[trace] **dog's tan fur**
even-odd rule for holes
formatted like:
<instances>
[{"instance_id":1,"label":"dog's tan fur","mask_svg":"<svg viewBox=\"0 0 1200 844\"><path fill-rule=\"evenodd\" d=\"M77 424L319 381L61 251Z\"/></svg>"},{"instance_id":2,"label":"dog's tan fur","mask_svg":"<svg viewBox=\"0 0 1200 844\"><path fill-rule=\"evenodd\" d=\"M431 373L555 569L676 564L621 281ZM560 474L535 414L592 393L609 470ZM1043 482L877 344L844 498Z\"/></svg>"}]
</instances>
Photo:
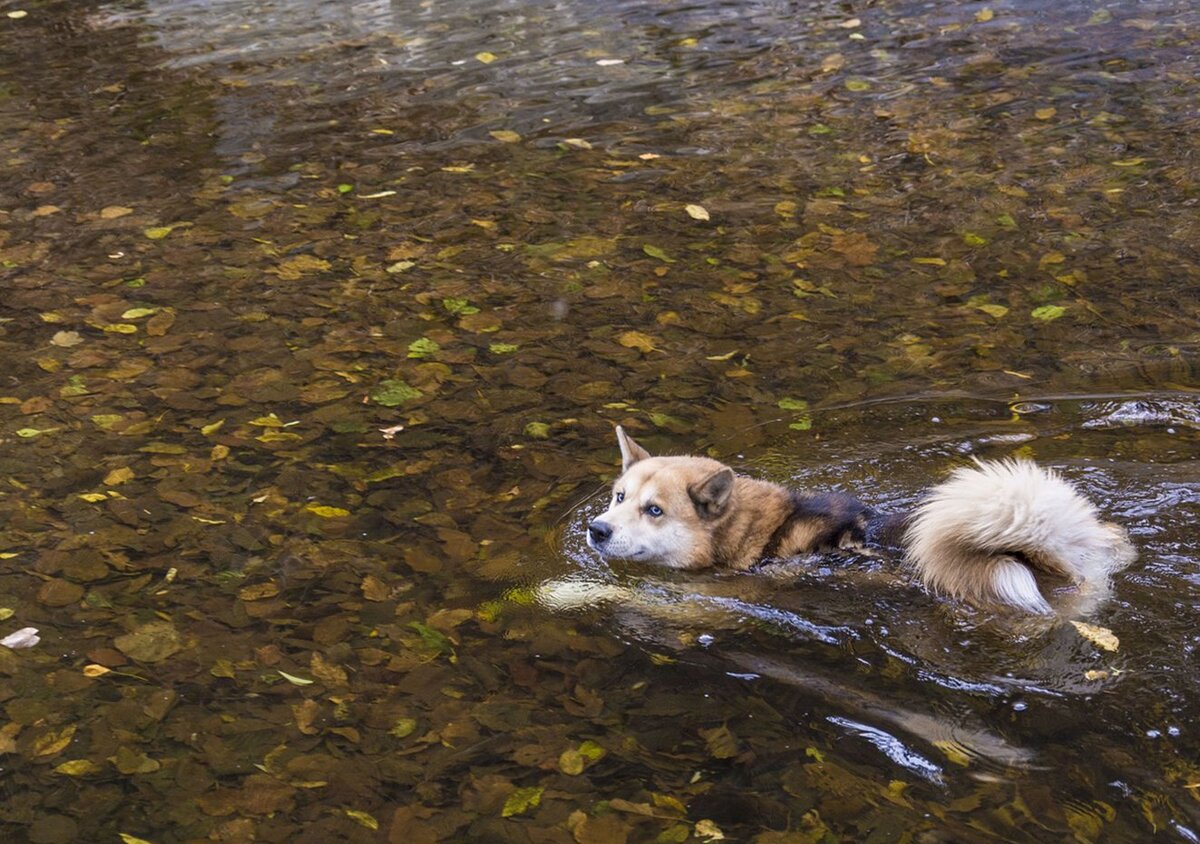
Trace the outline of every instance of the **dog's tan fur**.
<instances>
[{"instance_id":1,"label":"dog's tan fur","mask_svg":"<svg viewBox=\"0 0 1200 844\"><path fill-rule=\"evenodd\" d=\"M1057 475L1025 461L989 463L957 470L950 480L938 486L914 514L885 515L847 495L803 495L773 483L736 475L731 468L706 457L653 457L618 426L617 433L623 464L608 511L588 525L588 543L605 557L643 561L677 569L724 568L744 572L767 558L784 558L837 549L902 552L927 587L977 604L1002 604L1037 613L1050 612L1037 579L1048 574L1080 585L1106 583L1108 574L1133 560L1133 549L1121 527L1100 521L1093 505Z\"/></svg>"}]
</instances>

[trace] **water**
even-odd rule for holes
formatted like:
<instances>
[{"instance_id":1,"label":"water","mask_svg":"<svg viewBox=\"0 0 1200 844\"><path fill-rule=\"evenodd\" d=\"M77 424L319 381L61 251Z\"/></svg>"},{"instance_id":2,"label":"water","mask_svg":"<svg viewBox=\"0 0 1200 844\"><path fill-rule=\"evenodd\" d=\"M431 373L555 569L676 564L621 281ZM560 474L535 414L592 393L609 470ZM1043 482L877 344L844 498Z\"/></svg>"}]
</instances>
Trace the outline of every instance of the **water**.
<instances>
[{"instance_id":1,"label":"water","mask_svg":"<svg viewBox=\"0 0 1200 844\"><path fill-rule=\"evenodd\" d=\"M0 831L12 841L480 841L779 841L1197 840L1200 821L1196 735L1197 481L1197 29L1200 13L1184 2L918 4L428 2L9 3L0 19L0 552L0 635L36 626L40 644L0 654ZM1066 623L1021 622L928 597L885 560L819 558L764 576L675 575L601 564L581 541L618 465L612 425L623 424L656 453L706 452L748 473L902 508L966 457L1026 454L1058 468L1132 532L1140 557L1084 620L1115 632L1120 649L1102 652Z\"/></svg>"}]
</instances>

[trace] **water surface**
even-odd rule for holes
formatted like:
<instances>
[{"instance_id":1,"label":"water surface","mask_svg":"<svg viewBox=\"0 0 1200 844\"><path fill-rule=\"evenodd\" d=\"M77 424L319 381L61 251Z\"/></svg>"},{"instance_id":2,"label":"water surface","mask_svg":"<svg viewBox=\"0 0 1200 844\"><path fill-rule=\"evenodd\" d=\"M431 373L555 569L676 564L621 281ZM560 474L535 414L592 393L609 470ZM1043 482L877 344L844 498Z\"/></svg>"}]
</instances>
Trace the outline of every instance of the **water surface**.
<instances>
[{"instance_id":1,"label":"water surface","mask_svg":"<svg viewBox=\"0 0 1200 844\"><path fill-rule=\"evenodd\" d=\"M1187 2L820 3L816 2L50 2L0 7L0 635L36 626L38 646L0 652L0 830L9 841L519 841L1001 841L1199 840L1195 607L1200 593L1197 374L1200 174L1196 161L1199 13ZM617 468L614 423L660 453L702 452L781 483L850 492L897 510L969 456L1028 455L1058 468L1132 532L1140 557L1084 619L1119 636L1117 652L1102 651L1067 623L1029 623L927 597L886 561L813 558L766 577L681 576L601 565L581 542ZM592 597L582 609L546 600L548 583Z\"/></svg>"}]
</instances>

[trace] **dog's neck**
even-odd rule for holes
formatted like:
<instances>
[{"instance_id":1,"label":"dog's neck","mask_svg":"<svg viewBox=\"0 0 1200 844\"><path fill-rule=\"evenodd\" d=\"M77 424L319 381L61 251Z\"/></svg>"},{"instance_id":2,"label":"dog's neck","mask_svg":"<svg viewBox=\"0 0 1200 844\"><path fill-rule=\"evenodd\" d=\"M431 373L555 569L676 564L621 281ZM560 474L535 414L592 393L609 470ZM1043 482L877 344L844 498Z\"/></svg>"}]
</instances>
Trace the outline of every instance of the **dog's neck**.
<instances>
[{"instance_id":1,"label":"dog's neck","mask_svg":"<svg viewBox=\"0 0 1200 844\"><path fill-rule=\"evenodd\" d=\"M778 535L780 528L790 522L794 511L793 494L783 487L770 482L739 476L736 480L728 513L715 527L713 539L713 557L719 567L745 571L761 561L769 545L778 546L771 550L772 556L785 556L802 552L790 535ZM791 533L785 527L784 534Z\"/></svg>"}]
</instances>

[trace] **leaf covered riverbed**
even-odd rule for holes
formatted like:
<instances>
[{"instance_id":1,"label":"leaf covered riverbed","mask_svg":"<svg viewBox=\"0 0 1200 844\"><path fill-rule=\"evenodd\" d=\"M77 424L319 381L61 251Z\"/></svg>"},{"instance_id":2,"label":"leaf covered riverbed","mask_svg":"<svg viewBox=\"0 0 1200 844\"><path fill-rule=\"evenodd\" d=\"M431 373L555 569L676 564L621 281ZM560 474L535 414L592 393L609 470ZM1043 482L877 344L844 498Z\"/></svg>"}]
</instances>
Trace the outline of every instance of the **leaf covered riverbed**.
<instances>
[{"instance_id":1,"label":"leaf covered riverbed","mask_svg":"<svg viewBox=\"0 0 1200 844\"><path fill-rule=\"evenodd\" d=\"M1188 2L877 4L493 2L47 2L0 5L0 837L15 841L338 841L689 842L1199 840L1196 720L1197 459L1199 13ZM965 456L1030 455L1058 467L1133 532L1140 559L1077 624L1018 624L926 597L878 560L807 560L782 577L679 577L600 565L580 541L617 467L614 423L661 453L701 451L778 482L852 492L881 507L903 508ZM546 599L548 582L591 598L582 610Z\"/></svg>"}]
</instances>

